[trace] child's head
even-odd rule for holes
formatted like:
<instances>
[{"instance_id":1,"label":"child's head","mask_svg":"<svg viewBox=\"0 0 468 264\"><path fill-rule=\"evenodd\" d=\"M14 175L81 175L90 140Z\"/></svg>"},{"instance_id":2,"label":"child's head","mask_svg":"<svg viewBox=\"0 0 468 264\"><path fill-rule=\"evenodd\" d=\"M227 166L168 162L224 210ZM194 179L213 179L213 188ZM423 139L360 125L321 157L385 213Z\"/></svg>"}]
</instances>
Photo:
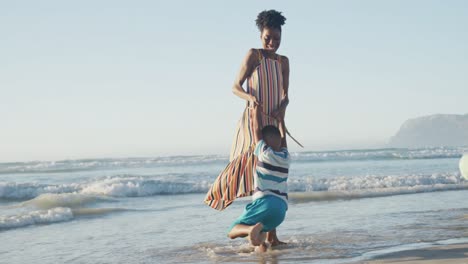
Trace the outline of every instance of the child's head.
<instances>
[{"instance_id":1,"label":"child's head","mask_svg":"<svg viewBox=\"0 0 468 264\"><path fill-rule=\"evenodd\" d=\"M280 150L282 141L281 134L278 128L274 126L270 125L266 126L262 129L262 135L265 142L268 146L272 147L276 151Z\"/></svg>"}]
</instances>

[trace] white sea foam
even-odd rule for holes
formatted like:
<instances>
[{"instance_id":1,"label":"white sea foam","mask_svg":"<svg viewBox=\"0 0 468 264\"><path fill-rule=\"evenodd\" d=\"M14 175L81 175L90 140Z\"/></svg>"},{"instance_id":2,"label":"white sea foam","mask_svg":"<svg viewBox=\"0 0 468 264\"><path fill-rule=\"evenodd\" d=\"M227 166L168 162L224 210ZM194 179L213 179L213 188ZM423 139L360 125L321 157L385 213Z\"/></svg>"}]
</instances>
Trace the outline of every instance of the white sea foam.
<instances>
[{"instance_id":1,"label":"white sea foam","mask_svg":"<svg viewBox=\"0 0 468 264\"><path fill-rule=\"evenodd\" d=\"M87 205L99 202L104 202L114 201L107 197L92 195L73 193L57 194L52 194L43 194L31 200L22 203L19 205L23 207L32 206L41 209L49 209L57 207L78 208Z\"/></svg>"},{"instance_id":2,"label":"white sea foam","mask_svg":"<svg viewBox=\"0 0 468 264\"><path fill-rule=\"evenodd\" d=\"M308 177L301 179L293 179L288 181L289 192L301 192L324 191L343 191L364 190L381 189L401 187L431 186L438 185L455 185L462 184L463 181L458 173L441 173L428 175L424 174L416 175L380 176L375 176L371 175L350 177L322 178Z\"/></svg>"},{"instance_id":3,"label":"white sea foam","mask_svg":"<svg viewBox=\"0 0 468 264\"><path fill-rule=\"evenodd\" d=\"M223 155L202 155L198 156L173 156L149 158L127 158L105 159L73 160L51 161L36 161L26 162L4 163L0 163L0 174L11 173L24 173L47 172L60 172L75 171L92 170L107 169L130 168L138 168L155 167L163 165L166 166L171 166L207 164L215 162L227 162L227 157Z\"/></svg>"},{"instance_id":4,"label":"white sea foam","mask_svg":"<svg viewBox=\"0 0 468 264\"><path fill-rule=\"evenodd\" d=\"M29 212L17 215L7 216L0 216L0 229L6 229L17 228L37 224L47 224L66 221L73 219L73 214L70 208L57 207L59 208L55 208L47 210L42 210Z\"/></svg>"},{"instance_id":5,"label":"white sea foam","mask_svg":"<svg viewBox=\"0 0 468 264\"><path fill-rule=\"evenodd\" d=\"M131 158L95 159L48 161L15 162L13 163L0 163L0 174L11 173L29 173L60 172L109 169L128 168L149 168L161 166L200 165L204 165L212 163L228 163L228 157L224 155L200 155L198 156L169 156L165 157ZM452 158L460 158L464 152L468 152L468 147L434 147L432 148L410 149L380 149L358 150L325 151L303 152L292 153L292 158L296 161L318 162L331 161L358 160L382 160L429 159Z\"/></svg>"},{"instance_id":6,"label":"white sea foam","mask_svg":"<svg viewBox=\"0 0 468 264\"><path fill-rule=\"evenodd\" d=\"M290 199L295 202L322 201L326 200L353 199L377 197L416 193L429 192L459 190L464 190L468 189L468 182L463 181L458 173L442 173L441 174L423 175L387 176L340 177L328 179L316 179L312 177L300 180L293 180L288 183L290 195Z\"/></svg>"},{"instance_id":7,"label":"white sea foam","mask_svg":"<svg viewBox=\"0 0 468 264\"><path fill-rule=\"evenodd\" d=\"M93 181L85 183L76 183L56 185L51 185L32 183L28 183L0 182L0 199L20 199L18 200L30 199L47 194L75 194L98 195L102 195L114 197L137 197L159 195L194 193L206 192L210 186L211 182L203 181L198 182L183 180L174 180L172 181L149 177L131 176L118 176L114 177L109 177L102 179L96 179ZM50 196L43 196L41 199L45 201ZM66 200L68 196L58 196Z\"/></svg>"},{"instance_id":8,"label":"white sea foam","mask_svg":"<svg viewBox=\"0 0 468 264\"><path fill-rule=\"evenodd\" d=\"M82 189L81 193L88 194L99 194L117 197L136 197L157 195L164 194L198 193L207 191L209 187L208 183L204 181L197 183L186 181L165 181L140 177L125 177L109 178L89 184Z\"/></svg>"},{"instance_id":9,"label":"white sea foam","mask_svg":"<svg viewBox=\"0 0 468 264\"><path fill-rule=\"evenodd\" d=\"M70 184L52 185L33 183L26 183L4 182L0 182L0 198L9 199L28 199L36 197L42 194L51 193L71 193L79 191L82 188L80 184L76 184L74 183Z\"/></svg>"},{"instance_id":10,"label":"white sea foam","mask_svg":"<svg viewBox=\"0 0 468 264\"><path fill-rule=\"evenodd\" d=\"M319 162L330 161L364 160L398 160L421 159L432 159L455 158L459 158L462 154L468 150L468 147L435 147L433 148L411 149L382 149L360 150L351 150L329 151L307 152L292 153L292 157L297 161Z\"/></svg>"},{"instance_id":11,"label":"white sea foam","mask_svg":"<svg viewBox=\"0 0 468 264\"><path fill-rule=\"evenodd\" d=\"M49 224L68 221L80 216L94 216L123 211L128 211L128 209L120 208L93 208L79 207L73 202L71 202L72 205L77 206L77 208L59 207L53 207L53 204L48 204L48 206L44 206L44 204L38 206L39 208L50 207L50 208L43 210L33 210L21 212L14 215L4 216L0 216L0 230L11 229L40 224ZM61 198L55 197L59 200Z\"/></svg>"},{"instance_id":12,"label":"white sea foam","mask_svg":"<svg viewBox=\"0 0 468 264\"><path fill-rule=\"evenodd\" d=\"M27 203L45 204L53 204L57 206L73 207L72 203L78 204L100 201L106 197L139 197L159 195L171 195L193 193L206 193L213 182L182 179L162 180L156 177L130 176L115 176L96 179L83 183L76 183L57 185L49 185L30 183L19 184L13 183L0 183L0 199L18 199L23 200L37 198ZM288 180L289 192L375 192L379 190L399 190L403 193L407 193L409 189L422 188L429 192L432 188L437 191L459 189L465 189L468 183L462 179L459 173L440 173L427 175L426 174L410 175L382 176L368 175L364 176L327 178L311 177L292 178Z\"/></svg>"}]
</instances>

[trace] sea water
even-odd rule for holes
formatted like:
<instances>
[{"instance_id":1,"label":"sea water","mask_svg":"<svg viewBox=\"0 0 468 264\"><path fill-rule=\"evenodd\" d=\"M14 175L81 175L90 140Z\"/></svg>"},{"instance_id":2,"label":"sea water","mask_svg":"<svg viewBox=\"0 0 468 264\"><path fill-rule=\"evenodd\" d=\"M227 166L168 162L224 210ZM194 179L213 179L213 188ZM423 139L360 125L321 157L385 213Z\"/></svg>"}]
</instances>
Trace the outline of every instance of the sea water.
<instances>
[{"instance_id":1,"label":"sea water","mask_svg":"<svg viewBox=\"0 0 468 264\"><path fill-rule=\"evenodd\" d=\"M463 153L468 151L466 147L441 147L418 149L380 149L293 153L289 179L290 204L285 221L277 230L279 238L288 244L257 254L245 239L227 239L227 229L249 201L249 198L238 199L224 211L216 211L203 203L205 194L218 174L228 163L227 157L218 155L112 159L101 159L0 163L0 263L259 263L346 263L361 260L379 253L443 243L468 242L468 182L459 175L458 162Z\"/></svg>"}]
</instances>

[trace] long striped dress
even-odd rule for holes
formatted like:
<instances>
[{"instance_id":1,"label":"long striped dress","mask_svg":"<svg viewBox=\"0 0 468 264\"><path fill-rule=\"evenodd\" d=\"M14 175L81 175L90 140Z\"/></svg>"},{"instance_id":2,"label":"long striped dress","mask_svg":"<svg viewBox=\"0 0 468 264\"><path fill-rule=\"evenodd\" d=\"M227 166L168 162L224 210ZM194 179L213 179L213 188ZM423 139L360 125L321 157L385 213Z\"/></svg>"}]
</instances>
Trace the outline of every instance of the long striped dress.
<instances>
[{"instance_id":1,"label":"long striped dress","mask_svg":"<svg viewBox=\"0 0 468 264\"><path fill-rule=\"evenodd\" d=\"M223 210L233 202L235 198L248 196L253 194L254 190L253 183L253 173L256 160L253 154L254 152L252 122L250 113L249 102L246 107L241 118L238 123L231 150L230 157L230 162L224 170L219 175L208 192L205 199L205 203L217 210ZM276 59L267 58L262 55L262 51L258 49L259 63L247 80L247 92L256 97L258 101L262 103L264 113L267 115L262 116L261 126L271 125L278 126L277 120L267 117L279 107L284 94L282 70L280 56Z\"/></svg>"}]
</instances>

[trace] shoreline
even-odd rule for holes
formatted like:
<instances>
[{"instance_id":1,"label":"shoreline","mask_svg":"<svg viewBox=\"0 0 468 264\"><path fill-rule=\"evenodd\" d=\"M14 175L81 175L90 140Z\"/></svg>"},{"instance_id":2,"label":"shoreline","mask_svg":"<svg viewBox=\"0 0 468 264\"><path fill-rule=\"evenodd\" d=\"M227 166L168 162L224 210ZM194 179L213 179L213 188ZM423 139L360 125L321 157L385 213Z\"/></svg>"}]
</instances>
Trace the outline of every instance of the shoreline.
<instances>
[{"instance_id":1,"label":"shoreline","mask_svg":"<svg viewBox=\"0 0 468 264\"><path fill-rule=\"evenodd\" d=\"M415 264L433 264L437 263L452 264L468 264L468 238L459 238L461 239L456 239L431 243L425 243L409 245L371 252L369 252L360 257L360 260L351 263L380 264L396 263Z\"/></svg>"}]
</instances>

